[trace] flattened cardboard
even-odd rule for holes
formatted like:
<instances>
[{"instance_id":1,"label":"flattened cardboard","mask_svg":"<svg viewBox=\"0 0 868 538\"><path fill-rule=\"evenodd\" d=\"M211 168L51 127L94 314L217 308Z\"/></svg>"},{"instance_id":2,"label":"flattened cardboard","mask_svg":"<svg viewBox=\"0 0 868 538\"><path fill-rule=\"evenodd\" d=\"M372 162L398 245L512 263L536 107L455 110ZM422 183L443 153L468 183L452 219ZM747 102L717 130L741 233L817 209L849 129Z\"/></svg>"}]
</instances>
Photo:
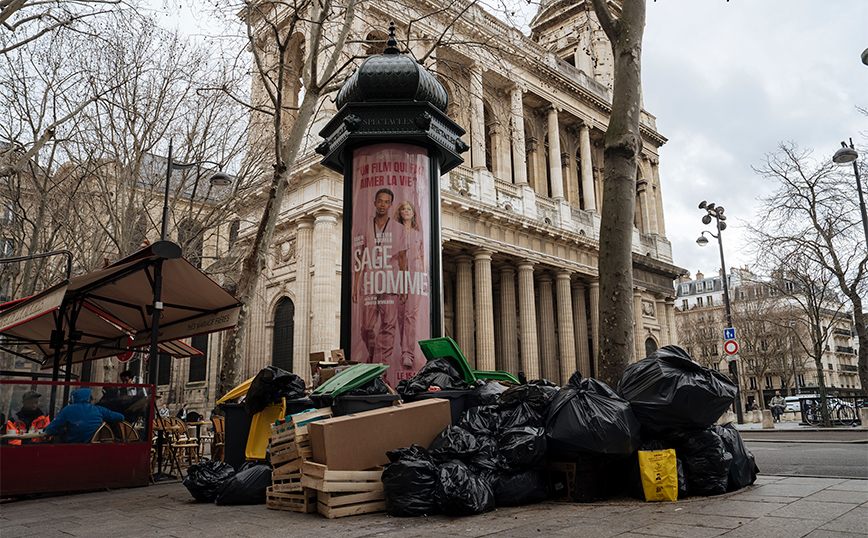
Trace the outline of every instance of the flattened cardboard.
<instances>
[{"instance_id":1,"label":"flattened cardboard","mask_svg":"<svg viewBox=\"0 0 868 538\"><path fill-rule=\"evenodd\" d=\"M452 423L449 400L439 399L429 399L315 422L308 426L309 435L314 461L327 466L331 470L363 470L390 463L386 453L391 450L417 444L427 448L437 435Z\"/></svg>"}]
</instances>

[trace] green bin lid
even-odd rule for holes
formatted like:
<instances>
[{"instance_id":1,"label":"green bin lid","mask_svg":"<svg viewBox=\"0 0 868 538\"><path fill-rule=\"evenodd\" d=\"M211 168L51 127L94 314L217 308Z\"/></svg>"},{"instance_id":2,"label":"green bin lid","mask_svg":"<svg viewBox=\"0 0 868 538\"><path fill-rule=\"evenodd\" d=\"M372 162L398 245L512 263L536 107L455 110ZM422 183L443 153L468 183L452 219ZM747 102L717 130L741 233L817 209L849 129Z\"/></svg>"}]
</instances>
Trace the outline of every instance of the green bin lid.
<instances>
[{"instance_id":1,"label":"green bin lid","mask_svg":"<svg viewBox=\"0 0 868 538\"><path fill-rule=\"evenodd\" d=\"M322 384L313 391L314 394L321 395L330 395L334 397L359 387L381 375L385 372L388 366L381 364L356 364L339 373Z\"/></svg>"},{"instance_id":2,"label":"green bin lid","mask_svg":"<svg viewBox=\"0 0 868 538\"><path fill-rule=\"evenodd\" d=\"M443 337L432 339L419 341L419 345L423 353L427 360L431 360L439 358L445 358L450 359L462 374L466 383L473 384L476 382L476 378L468 362L454 340L449 337Z\"/></svg>"}]
</instances>

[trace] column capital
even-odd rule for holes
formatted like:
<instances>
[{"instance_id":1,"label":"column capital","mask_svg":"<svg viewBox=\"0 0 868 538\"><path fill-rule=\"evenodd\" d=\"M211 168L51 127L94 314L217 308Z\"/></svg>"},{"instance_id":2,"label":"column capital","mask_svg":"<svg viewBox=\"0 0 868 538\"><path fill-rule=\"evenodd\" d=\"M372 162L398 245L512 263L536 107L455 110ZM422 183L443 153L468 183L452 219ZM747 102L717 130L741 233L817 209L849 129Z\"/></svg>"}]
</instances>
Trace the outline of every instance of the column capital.
<instances>
[{"instance_id":1,"label":"column capital","mask_svg":"<svg viewBox=\"0 0 868 538\"><path fill-rule=\"evenodd\" d=\"M541 272L537 278L538 282L546 282L551 283L552 279L550 274L546 272Z\"/></svg>"},{"instance_id":2,"label":"column capital","mask_svg":"<svg viewBox=\"0 0 868 538\"><path fill-rule=\"evenodd\" d=\"M313 229L314 223L314 219L310 217L306 216L299 219L296 224L298 230L307 229Z\"/></svg>"},{"instance_id":3,"label":"column capital","mask_svg":"<svg viewBox=\"0 0 868 538\"><path fill-rule=\"evenodd\" d=\"M337 222L338 214L336 211L329 209L320 209L316 211L315 210L314 215L316 222L325 221L331 220L336 223Z\"/></svg>"},{"instance_id":4,"label":"column capital","mask_svg":"<svg viewBox=\"0 0 868 538\"><path fill-rule=\"evenodd\" d=\"M562 111L562 108L552 103L550 103L544 110L550 117L552 114L556 114Z\"/></svg>"},{"instance_id":5,"label":"column capital","mask_svg":"<svg viewBox=\"0 0 868 538\"><path fill-rule=\"evenodd\" d=\"M580 119L578 122L580 132L581 131L589 131L593 125L591 120L585 119Z\"/></svg>"},{"instance_id":6,"label":"column capital","mask_svg":"<svg viewBox=\"0 0 868 538\"><path fill-rule=\"evenodd\" d=\"M455 262L461 264L471 264L473 260L473 257L467 254L461 254L454 257Z\"/></svg>"},{"instance_id":7,"label":"column capital","mask_svg":"<svg viewBox=\"0 0 868 538\"><path fill-rule=\"evenodd\" d=\"M515 274L515 269L510 265L504 265L500 267L499 266L498 270L500 274Z\"/></svg>"},{"instance_id":8,"label":"column capital","mask_svg":"<svg viewBox=\"0 0 868 538\"><path fill-rule=\"evenodd\" d=\"M586 289L587 287L587 283L583 280L581 279L571 280L571 287L575 289Z\"/></svg>"},{"instance_id":9,"label":"column capital","mask_svg":"<svg viewBox=\"0 0 868 538\"><path fill-rule=\"evenodd\" d=\"M492 256L494 252L490 250L484 248L480 248L473 252L473 256L475 260L489 260L490 262Z\"/></svg>"},{"instance_id":10,"label":"column capital","mask_svg":"<svg viewBox=\"0 0 868 538\"><path fill-rule=\"evenodd\" d=\"M528 270L533 271L536 263L530 260L522 260L517 263L517 267L519 271L526 271Z\"/></svg>"},{"instance_id":11,"label":"column capital","mask_svg":"<svg viewBox=\"0 0 868 538\"><path fill-rule=\"evenodd\" d=\"M516 83L510 88L510 92L518 92L521 94L525 93L529 90L525 84Z\"/></svg>"},{"instance_id":12,"label":"column capital","mask_svg":"<svg viewBox=\"0 0 868 538\"><path fill-rule=\"evenodd\" d=\"M571 274L573 274L569 271L564 269L561 269L556 271L555 276L557 280L570 280L571 278Z\"/></svg>"}]
</instances>

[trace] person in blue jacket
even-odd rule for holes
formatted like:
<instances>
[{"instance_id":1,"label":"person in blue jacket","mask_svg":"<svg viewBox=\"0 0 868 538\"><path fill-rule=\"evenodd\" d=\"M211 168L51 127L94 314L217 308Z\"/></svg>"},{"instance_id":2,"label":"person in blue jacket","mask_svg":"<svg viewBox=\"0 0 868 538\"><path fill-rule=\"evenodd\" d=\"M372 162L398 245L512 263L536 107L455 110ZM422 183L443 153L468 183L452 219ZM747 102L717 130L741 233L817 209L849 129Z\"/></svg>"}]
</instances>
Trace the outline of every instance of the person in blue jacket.
<instances>
[{"instance_id":1,"label":"person in blue jacket","mask_svg":"<svg viewBox=\"0 0 868 538\"><path fill-rule=\"evenodd\" d=\"M69 405L63 408L45 429L45 432L52 436L58 435L65 432L67 443L86 443L90 442L94 434L103 422L116 423L125 420L123 415L103 407L91 404L91 389L82 388L72 392Z\"/></svg>"}]
</instances>

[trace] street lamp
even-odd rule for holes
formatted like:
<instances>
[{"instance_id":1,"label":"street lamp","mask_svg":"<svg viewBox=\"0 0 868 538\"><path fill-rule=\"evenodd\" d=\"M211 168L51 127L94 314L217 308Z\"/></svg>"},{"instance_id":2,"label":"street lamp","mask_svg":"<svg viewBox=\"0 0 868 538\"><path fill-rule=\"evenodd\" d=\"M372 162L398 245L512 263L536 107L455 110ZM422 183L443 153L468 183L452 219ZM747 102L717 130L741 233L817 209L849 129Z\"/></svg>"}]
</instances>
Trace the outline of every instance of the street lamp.
<instances>
[{"instance_id":1,"label":"street lamp","mask_svg":"<svg viewBox=\"0 0 868 538\"><path fill-rule=\"evenodd\" d=\"M150 350L150 357L148 367L148 375L149 383L156 385L158 381L158 371L159 367L158 356L158 341L159 335L158 330L163 304L161 298L162 276L162 258L159 258L154 266L153 283L153 295L154 303L151 309L152 320ZM228 186L231 182L231 178L222 171L222 165L212 161L202 160L187 164L173 162L173 143L170 138L168 154L165 190L161 229L161 241L167 241L168 215L168 205L171 175L173 169L184 170L202 164L211 164L218 167L218 172L211 176L210 182L214 186Z\"/></svg>"},{"instance_id":2,"label":"street lamp","mask_svg":"<svg viewBox=\"0 0 868 538\"><path fill-rule=\"evenodd\" d=\"M211 186L220 187L231 185L231 180L230 176L222 171L222 165L212 161L202 160L187 164L177 163L173 161L172 153L173 151L173 141L170 139L167 162L166 184L162 217L161 236L162 241L167 240L168 216L168 205L170 185L170 181L173 169L181 170L185 170L201 164L211 164L218 167L218 171L210 179Z\"/></svg>"},{"instance_id":3,"label":"street lamp","mask_svg":"<svg viewBox=\"0 0 868 538\"><path fill-rule=\"evenodd\" d=\"M860 208L864 233L866 238L866 243L868 243L868 216L866 216L866 207L862 190L858 164L859 153L855 150L851 137L849 147L845 142L841 142L842 148L835 153L832 159L836 164L844 165L852 163L855 177L857 190L859 197Z\"/></svg>"},{"instance_id":4,"label":"street lamp","mask_svg":"<svg viewBox=\"0 0 868 538\"><path fill-rule=\"evenodd\" d=\"M726 316L727 328L733 328L732 323L731 310L723 247L722 246L722 232L726 227L725 207L703 201L699 205L699 209L705 210L706 214L701 218L704 225L710 225L714 219L717 230L717 235L709 231L702 231L700 236L695 242L701 247L706 246L709 241L705 236L706 232L718 241L722 272L723 288ZM738 424L744 424L743 412L741 403L740 388L740 384L738 380L737 357L729 362L729 368L737 387L736 402L736 411Z\"/></svg>"}]
</instances>

